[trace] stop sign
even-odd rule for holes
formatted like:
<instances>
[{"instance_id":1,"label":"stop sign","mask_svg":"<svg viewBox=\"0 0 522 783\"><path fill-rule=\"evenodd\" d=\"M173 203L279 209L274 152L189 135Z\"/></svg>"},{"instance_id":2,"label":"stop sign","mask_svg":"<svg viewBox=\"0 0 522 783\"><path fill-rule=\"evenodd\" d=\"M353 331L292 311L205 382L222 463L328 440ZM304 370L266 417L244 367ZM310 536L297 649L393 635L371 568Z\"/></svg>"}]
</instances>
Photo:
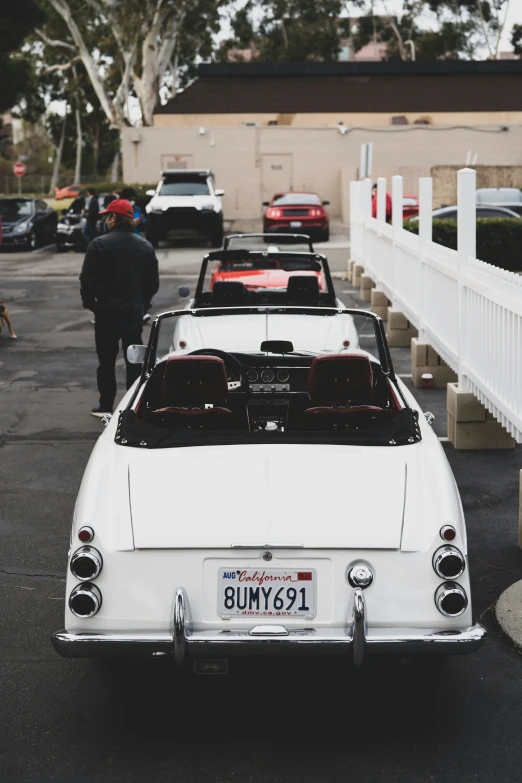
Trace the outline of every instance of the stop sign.
<instances>
[{"instance_id":1,"label":"stop sign","mask_svg":"<svg viewBox=\"0 0 522 783\"><path fill-rule=\"evenodd\" d=\"M14 174L18 177L22 177L25 173L26 169L25 164L21 162L15 162L13 166L13 170Z\"/></svg>"}]
</instances>

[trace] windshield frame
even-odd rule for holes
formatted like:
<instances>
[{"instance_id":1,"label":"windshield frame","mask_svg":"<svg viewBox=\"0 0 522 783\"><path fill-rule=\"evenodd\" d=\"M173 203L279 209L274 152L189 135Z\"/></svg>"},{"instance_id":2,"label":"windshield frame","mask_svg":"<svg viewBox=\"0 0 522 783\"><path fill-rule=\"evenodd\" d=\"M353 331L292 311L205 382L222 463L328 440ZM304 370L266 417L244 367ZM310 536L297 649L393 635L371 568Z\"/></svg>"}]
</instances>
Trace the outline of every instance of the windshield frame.
<instances>
[{"instance_id":1,"label":"windshield frame","mask_svg":"<svg viewBox=\"0 0 522 783\"><path fill-rule=\"evenodd\" d=\"M146 350L139 382L125 410L131 409L143 385L151 375L157 363L157 354L158 340L161 327L164 321L180 317L215 314L224 317L237 314L290 314L325 313L356 317L366 317L373 322L375 336L377 347L377 357L384 375L386 375L398 390L406 407L410 407L404 398L398 384L388 344L382 319L371 311L351 308L327 307L293 306L248 305L244 306L205 308L195 308L166 311L157 315L152 322L149 339ZM238 353L249 353L242 351Z\"/></svg>"},{"instance_id":2,"label":"windshield frame","mask_svg":"<svg viewBox=\"0 0 522 783\"><path fill-rule=\"evenodd\" d=\"M239 253L247 254L244 259L251 257L253 262L256 258L262 258L268 260L281 260L281 257L287 257L287 260L296 259L300 256L306 256L309 260L320 264L322 268L327 287L327 291L333 302L337 299L326 256L316 253L304 253L289 251L268 252L264 251L249 251L239 249L227 251L220 250L205 254L203 259L194 296L194 302L196 305L201 299L204 292L205 281L209 262L225 260L227 259L220 256L230 255L231 260Z\"/></svg>"},{"instance_id":3,"label":"windshield frame","mask_svg":"<svg viewBox=\"0 0 522 783\"><path fill-rule=\"evenodd\" d=\"M229 247L229 241L244 238L248 238L264 240L266 238L266 244L279 244L284 245L285 243L292 244L291 239L308 245L309 253L315 253L311 239L308 235L304 234L279 233L275 234L259 233L245 233L241 234L231 234L225 237L223 250L228 250L249 249L247 248L237 248ZM288 251L291 252L307 252L305 251ZM266 252L264 251L254 251L257 252ZM272 240L271 243L267 240Z\"/></svg>"}]
</instances>

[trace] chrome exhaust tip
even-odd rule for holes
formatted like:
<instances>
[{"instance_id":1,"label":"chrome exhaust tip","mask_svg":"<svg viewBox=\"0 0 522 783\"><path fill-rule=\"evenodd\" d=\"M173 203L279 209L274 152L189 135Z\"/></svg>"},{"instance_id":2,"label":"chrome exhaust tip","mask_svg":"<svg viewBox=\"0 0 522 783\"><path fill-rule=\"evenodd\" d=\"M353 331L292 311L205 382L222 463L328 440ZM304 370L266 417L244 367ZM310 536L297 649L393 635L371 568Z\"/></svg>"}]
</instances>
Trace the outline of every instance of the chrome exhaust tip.
<instances>
[{"instance_id":1,"label":"chrome exhaust tip","mask_svg":"<svg viewBox=\"0 0 522 783\"><path fill-rule=\"evenodd\" d=\"M72 613L77 617L84 619L92 617L99 611L102 603L102 596L100 591L94 584L88 583L84 583L77 586L73 589L69 598L69 607Z\"/></svg>"},{"instance_id":2,"label":"chrome exhaust tip","mask_svg":"<svg viewBox=\"0 0 522 783\"><path fill-rule=\"evenodd\" d=\"M433 567L438 576L443 579L457 579L464 572L466 564L465 559L459 549L451 545L446 545L438 548L433 557Z\"/></svg>"},{"instance_id":3,"label":"chrome exhaust tip","mask_svg":"<svg viewBox=\"0 0 522 783\"><path fill-rule=\"evenodd\" d=\"M99 551L93 547L89 546L83 546L76 551L71 558L70 565L70 570L74 577L80 581L86 582L95 579L100 573L103 567L103 560Z\"/></svg>"},{"instance_id":4,"label":"chrome exhaust tip","mask_svg":"<svg viewBox=\"0 0 522 783\"><path fill-rule=\"evenodd\" d=\"M468 599L465 591L461 586L454 582L447 582L439 586L435 594L435 603L440 613L447 617L457 617L464 613L468 605Z\"/></svg>"}]
</instances>

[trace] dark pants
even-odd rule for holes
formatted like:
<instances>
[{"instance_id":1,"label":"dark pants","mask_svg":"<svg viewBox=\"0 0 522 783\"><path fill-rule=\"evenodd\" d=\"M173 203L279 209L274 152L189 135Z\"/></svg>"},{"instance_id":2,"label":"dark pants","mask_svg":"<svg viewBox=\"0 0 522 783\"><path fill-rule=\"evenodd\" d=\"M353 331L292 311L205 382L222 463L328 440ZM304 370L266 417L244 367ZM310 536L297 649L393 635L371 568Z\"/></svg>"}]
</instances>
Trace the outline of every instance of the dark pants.
<instances>
[{"instance_id":1,"label":"dark pants","mask_svg":"<svg viewBox=\"0 0 522 783\"><path fill-rule=\"evenodd\" d=\"M102 311L95 314L95 341L99 364L97 371L97 380L100 397L100 408L112 411L117 390L115 370L115 365L119 350L120 340L126 364L126 386L128 390L140 375L141 371L141 365L131 364L127 361L127 347L132 344L142 344L142 316L131 316L112 311Z\"/></svg>"}]
</instances>

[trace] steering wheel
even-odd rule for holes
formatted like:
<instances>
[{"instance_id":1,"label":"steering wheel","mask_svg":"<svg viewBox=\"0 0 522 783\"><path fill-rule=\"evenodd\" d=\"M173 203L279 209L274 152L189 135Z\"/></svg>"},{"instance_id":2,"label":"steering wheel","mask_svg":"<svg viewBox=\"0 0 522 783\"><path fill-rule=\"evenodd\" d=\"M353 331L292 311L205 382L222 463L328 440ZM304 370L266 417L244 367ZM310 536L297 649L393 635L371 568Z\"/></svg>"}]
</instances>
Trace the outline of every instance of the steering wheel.
<instances>
[{"instance_id":1,"label":"steering wheel","mask_svg":"<svg viewBox=\"0 0 522 783\"><path fill-rule=\"evenodd\" d=\"M244 366L236 357L229 353L219 349L203 348L191 352L187 355L202 355L215 356L223 360L227 373L227 375L234 371L238 372L240 379L240 386L243 392L247 393L248 389L248 385L246 381ZM233 381L229 383L229 392L239 388L234 385L237 383Z\"/></svg>"}]
</instances>

